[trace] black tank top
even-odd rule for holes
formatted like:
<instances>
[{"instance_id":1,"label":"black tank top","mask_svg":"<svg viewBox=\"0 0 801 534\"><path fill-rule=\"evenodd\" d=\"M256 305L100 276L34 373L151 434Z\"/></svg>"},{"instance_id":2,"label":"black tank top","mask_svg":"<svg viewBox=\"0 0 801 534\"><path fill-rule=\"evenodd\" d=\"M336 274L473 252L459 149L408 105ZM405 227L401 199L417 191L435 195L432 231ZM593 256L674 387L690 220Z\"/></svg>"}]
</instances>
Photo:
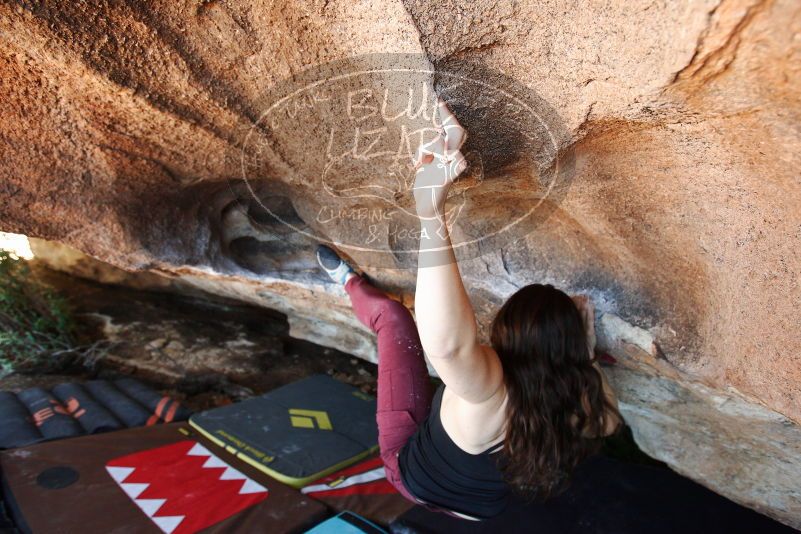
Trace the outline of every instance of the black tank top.
<instances>
[{"instance_id":1,"label":"black tank top","mask_svg":"<svg viewBox=\"0 0 801 534\"><path fill-rule=\"evenodd\" d=\"M501 453L491 452L500 446L496 445L485 452L473 455L460 449L447 434L441 422L440 411L444 385L436 391L429 416L402 448L398 457L402 481L411 494L429 504L480 519L486 519L500 514L506 506L511 495L511 489L504 480L500 467Z\"/></svg>"}]
</instances>

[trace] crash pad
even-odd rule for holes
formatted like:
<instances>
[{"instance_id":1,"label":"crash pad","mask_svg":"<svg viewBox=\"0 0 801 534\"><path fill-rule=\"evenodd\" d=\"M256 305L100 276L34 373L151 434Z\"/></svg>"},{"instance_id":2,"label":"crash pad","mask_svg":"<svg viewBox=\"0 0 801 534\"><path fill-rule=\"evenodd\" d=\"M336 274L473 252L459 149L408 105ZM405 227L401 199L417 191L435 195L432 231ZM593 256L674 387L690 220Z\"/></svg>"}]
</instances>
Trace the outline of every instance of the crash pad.
<instances>
[{"instance_id":1,"label":"crash pad","mask_svg":"<svg viewBox=\"0 0 801 534\"><path fill-rule=\"evenodd\" d=\"M323 505L270 478L191 431L185 422L138 428L33 445L0 453L0 463L6 495L15 520L24 532L104 532L127 533L168 532L177 534L195 532L282 532L303 530L328 516Z\"/></svg>"},{"instance_id":2,"label":"crash pad","mask_svg":"<svg viewBox=\"0 0 801 534\"><path fill-rule=\"evenodd\" d=\"M359 461L377 450L376 400L356 388L325 375L314 375L254 398L238 403L195 414L189 420L191 426L213 441L252 465L278 480L296 488L300 488L319 478Z\"/></svg>"},{"instance_id":3,"label":"crash pad","mask_svg":"<svg viewBox=\"0 0 801 534\"><path fill-rule=\"evenodd\" d=\"M362 517L349 511L345 511L332 518L326 520L312 529L307 531L306 534L386 534L386 531Z\"/></svg>"},{"instance_id":4,"label":"crash pad","mask_svg":"<svg viewBox=\"0 0 801 534\"><path fill-rule=\"evenodd\" d=\"M49 391L36 387L17 392L0 392L0 450L29 445L43 441L49 441L140 426L182 421L187 419L191 412L170 397L162 395L135 379L126 378L113 381L98 380L85 383L65 383L57 385Z\"/></svg>"},{"instance_id":5,"label":"crash pad","mask_svg":"<svg viewBox=\"0 0 801 534\"><path fill-rule=\"evenodd\" d=\"M35 443L45 439L40 431L33 422L33 417L28 409L14 393L4 391L0 393L0 448L11 448Z\"/></svg>"},{"instance_id":6,"label":"crash pad","mask_svg":"<svg viewBox=\"0 0 801 534\"><path fill-rule=\"evenodd\" d=\"M319 501L336 511L351 511L378 524L387 525L411 508L413 504L399 493L388 481L385 474L383 463L378 455L374 455L353 465L326 476L309 484L301 489L302 493Z\"/></svg>"}]
</instances>

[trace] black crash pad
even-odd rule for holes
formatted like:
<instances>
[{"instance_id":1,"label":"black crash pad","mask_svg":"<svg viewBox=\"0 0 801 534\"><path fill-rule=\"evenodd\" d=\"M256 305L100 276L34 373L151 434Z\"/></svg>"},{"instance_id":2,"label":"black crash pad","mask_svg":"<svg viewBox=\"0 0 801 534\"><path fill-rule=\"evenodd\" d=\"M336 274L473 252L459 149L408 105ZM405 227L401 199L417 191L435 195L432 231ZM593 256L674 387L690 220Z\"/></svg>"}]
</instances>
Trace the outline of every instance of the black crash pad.
<instances>
[{"instance_id":1,"label":"black crash pad","mask_svg":"<svg viewBox=\"0 0 801 534\"><path fill-rule=\"evenodd\" d=\"M196 414L190 418L191 426L242 459L280 481L297 488L358 461L377 450L376 402L374 398L349 385L340 382L326 375L314 375L307 378L279 388L261 396L231 405Z\"/></svg>"}]
</instances>

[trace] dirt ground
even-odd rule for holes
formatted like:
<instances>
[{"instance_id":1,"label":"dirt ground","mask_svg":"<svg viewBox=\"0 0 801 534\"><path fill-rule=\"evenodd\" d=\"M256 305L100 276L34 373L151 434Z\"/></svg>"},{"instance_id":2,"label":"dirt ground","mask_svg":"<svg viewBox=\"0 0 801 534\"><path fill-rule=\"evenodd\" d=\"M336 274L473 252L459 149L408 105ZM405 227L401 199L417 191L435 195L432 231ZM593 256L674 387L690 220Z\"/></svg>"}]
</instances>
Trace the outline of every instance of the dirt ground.
<instances>
[{"instance_id":1,"label":"dirt ground","mask_svg":"<svg viewBox=\"0 0 801 534\"><path fill-rule=\"evenodd\" d=\"M48 270L38 269L37 276L67 297L81 326L83 340L106 339L111 345L95 362L74 361L56 373L40 374L13 374L0 378L0 390L18 391L33 386L48 388L63 382L132 376L179 400L194 411L207 409L257 395L312 374L323 373L360 388L365 393L376 394L376 365L333 349L290 337L286 317L279 313L209 296L199 298L166 293L144 291L86 281Z\"/></svg>"}]
</instances>

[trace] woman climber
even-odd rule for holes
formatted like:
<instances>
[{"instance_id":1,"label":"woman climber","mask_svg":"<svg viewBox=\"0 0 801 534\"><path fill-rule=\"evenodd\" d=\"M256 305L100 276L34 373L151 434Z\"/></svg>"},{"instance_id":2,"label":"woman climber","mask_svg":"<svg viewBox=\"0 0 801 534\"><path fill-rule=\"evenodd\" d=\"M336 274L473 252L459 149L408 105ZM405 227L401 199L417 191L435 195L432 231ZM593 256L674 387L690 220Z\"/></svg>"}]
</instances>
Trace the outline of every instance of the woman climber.
<instances>
[{"instance_id":1,"label":"woman climber","mask_svg":"<svg viewBox=\"0 0 801 534\"><path fill-rule=\"evenodd\" d=\"M448 514L469 519L485 519L501 514L513 491L542 498L561 490L577 464L596 449L600 438L614 432L621 422L614 398L594 358L595 342L593 308L587 297L572 298L550 285L531 284L519 290L499 309L491 327L490 346L479 343L475 316L461 279L445 221L445 202L449 187L466 165L460 150L467 134L442 99L437 103L442 128L435 140L418 148L414 197L421 228L415 303L417 325L407 308L371 285L332 249L321 244L317 252L318 261L334 281L343 284L358 319L377 334L378 358L377 419L380 451L388 480L409 500ZM424 353L444 384L432 395Z\"/></svg>"}]
</instances>

